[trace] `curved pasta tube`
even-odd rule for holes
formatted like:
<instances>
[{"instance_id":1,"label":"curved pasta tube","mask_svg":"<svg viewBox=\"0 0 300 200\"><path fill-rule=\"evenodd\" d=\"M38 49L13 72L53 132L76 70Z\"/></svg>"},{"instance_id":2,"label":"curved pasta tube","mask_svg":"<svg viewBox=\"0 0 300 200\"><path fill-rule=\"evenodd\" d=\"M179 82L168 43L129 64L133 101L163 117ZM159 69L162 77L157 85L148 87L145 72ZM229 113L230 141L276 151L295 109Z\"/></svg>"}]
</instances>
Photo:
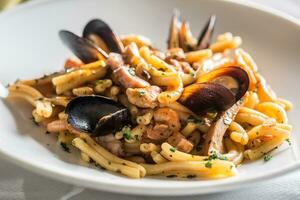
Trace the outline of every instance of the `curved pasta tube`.
<instances>
[{"instance_id":1,"label":"curved pasta tube","mask_svg":"<svg viewBox=\"0 0 300 200\"><path fill-rule=\"evenodd\" d=\"M62 94L62 93L82 85L83 84L87 82L96 80L101 78L106 74L107 68L105 67L99 67L101 68L91 69L80 69L61 75L52 79L53 84L56 88L56 93L58 94Z\"/></svg>"},{"instance_id":2,"label":"curved pasta tube","mask_svg":"<svg viewBox=\"0 0 300 200\"><path fill-rule=\"evenodd\" d=\"M176 81L173 84L173 85L168 86L167 90L159 94L158 99L159 102L165 104L169 104L174 102L178 99L179 99L183 90L183 85L182 81L180 77L180 75L177 75Z\"/></svg>"},{"instance_id":3,"label":"curved pasta tube","mask_svg":"<svg viewBox=\"0 0 300 200\"><path fill-rule=\"evenodd\" d=\"M211 49L202 49L204 50L191 51L187 53L185 53L186 61L190 63L198 62L211 57L213 54L213 53Z\"/></svg>"},{"instance_id":4,"label":"curved pasta tube","mask_svg":"<svg viewBox=\"0 0 300 200\"><path fill-rule=\"evenodd\" d=\"M238 54L240 53L239 51L235 51L235 59L237 63L240 67L246 71L249 77L249 88L250 90L254 90L256 87L257 82L258 82L254 72L251 68L251 67L248 66L242 55Z\"/></svg>"},{"instance_id":5,"label":"curved pasta tube","mask_svg":"<svg viewBox=\"0 0 300 200\"><path fill-rule=\"evenodd\" d=\"M267 119L261 116L251 113L238 113L235 118L235 121L240 124L246 123L251 125L254 126L260 125L260 124L264 123L265 119L266 121Z\"/></svg>"},{"instance_id":6,"label":"curved pasta tube","mask_svg":"<svg viewBox=\"0 0 300 200\"><path fill-rule=\"evenodd\" d=\"M278 146L284 141L288 138L288 136L286 137L276 137L270 141L266 142L259 146L255 148L246 150L244 153L244 155L247 159L251 160L255 160L260 158L266 154L267 153L274 149Z\"/></svg>"},{"instance_id":7,"label":"curved pasta tube","mask_svg":"<svg viewBox=\"0 0 300 200\"><path fill-rule=\"evenodd\" d=\"M287 123L288 121L287 115L285 110L279 105L275 103L271 102L264 102L259 104L254 108L259 111L265 114L270 117L275 118L277 122L282 123Z\"/></svg>"},{"instance_id":8,"label":"curved pasta tube","mask_svg":"<svg viewBox=\"0 0 300 200\"><path fill-rule=\"evenodd\" d=\"M35 107L36 105L37 100L41 99L44 97L39 91L32 87L28 85L20 84L14 84L16 85L11 85L8 89L9 93L8 97L10 98L11 97L21 98L27 101L33 106Z\"/></svg>"},{"instance_id":9,"label":"curved pasta tube","mask_svg":"<svg viewBox=\"0 0 300 200\"><path fill-rule=\"evenodd\" d=\"M288 138L290 134L290 131L279 127L277 125L267 126L262 125L258 125L249 130L248 133L249 139L250 141L254 139L262 136L271 134L272 135L276 137L283 138Z\"/></svg>"},{"instance_id":10,"label":"curved pasta tube","mask_svg":"<svg viewBox=\"0 0 300 200\"><path fill-rule=\"evenodd\" d=\"M143 47L139 49L139 52L142 58L145 59L146 62L154 67L159 70L166 72L176 72L176 71L172 66L168 64L164 61L156 56L152 54L151 50L147 46L143 46Z\"/></svg>"},{"instance_id":11,"label":"curved pasta tube","mask_svg":"<svg viewBox=\"0 0 300 200\"><path fill-rule=\"evenodd\" d=\"M257 93L255 92L250 91L246 100L245 101L244 106L252 109L259 103L259 99Z\"/></svg>"},{"instance_id":12,"label":"curved pasta tube","mask_svg":"<svg viewBox=\"0 0 300 200\"><path fill-rule=\"evenodd\" d=\"M184 172L185 171L195 172L202 176L203 177L212 177L216 178L234 176L236 173L236 169L233 163L229 161L219 160L212 160L211 163L210 167L206 167L207 161L185 161L169 162L158 164L142 164L140 165L144 166L148 175L152 175L161 174L165 172L180 171Z\"/></svg>"},{"instance_id":13,"label":"curved pasta tube","mask_svg":"<svg viewBox=\"0 0 300 200\"><path fill-rule=\"evenodd\" d=\"M130 34L128 35L121 35L120 38L124 46L126 46L132 43L134 43L140 48L144 46L150 46L148 47L152 46L152 43L150 39L142 35Z\"/></svg>"},{"instance_id":14,"label":"curved pasta tube","mask_svg":"<svg viewBox=\"0 0 300 200\"><path fill-rule=\"evenodd\" d=\"M89 136L85 135L84 138L90 146L94 149L101 155L106 159L112 162L120 164L121 164L123 167L125 163L125 167L126 166L138 169L140 173L141 178L142 177L146 175L146 172L144 168L140 165L136 163L129 161L126 160L118 157L108 151L104 148L98 144L91 138Z\"/></svg>"},{"instance_id":15,"label":"curved pasta tube","mask_svg":"<svg viewBox=\"0 0 300 200\"><path fill-rule=\"evenodd\" d=\"M232 122L228 128L230 132L230 138L234 141L243 145L246 145L247 144L249 139L248 135L244 129L241 125L235 122Z\"/></svg>"},{"instance_id":16,"label":"curved pasta tube","mask_svg":"<svg viewBox=\"0 0 300 200\"><path fill-rule=\"evenodd\" d=\"M167 159L171 161L203 161L209 157L206 156L199 156L186 153L176 150L174 152L174 147L169 144L165 142L161 146L162 149L161 154L162 155Z\"/></svg>"},{"instance_id":17,"label":"curved pasta tube","mask_svg":"<svg viewBox=\"0 0 300 200\"><path fill-rule=\"evenodd\" d=\"M277 99L276 94L266 82L266 81L260 74L256 73L256 77L258 81L257 86L257 93L260 101L263 102L272 102L276 100Z\"/></svg>"},{"instance_id":18,"label":"curved pasta tube","mask_svg":"<svg viewBox=\"0 0 300 200\"><path fill-rule=\"evenodd\" d=\"M150 154L154 162L158 164L163 163L169 162L168 161L168 160L164 158L161 154L155 151L152 151Z\"/></svg>"},{"instance_id":19,"label":"curved pasta tube","mask_svg":"<svg viewBox=\"0 0 300 200\"><path fill-rule=\"evenodd\" d=\"M236 53L242 57L244 61L247 65L248 66L252 69L253 72L257 72L258 68L255 62L251 56L247 52L240 48L236 50Z\"/></svg>"},{"instance_id":20,"label":"curved pasta tube","mask_svg":"<svg viewBox=\"0 0 300 200\"><path fill-rule=\"evenodd\" d=\"M125 141L128 143L135 143L136 141L141 139L143 133L146 129L146 126L141 124L142 125L138 125L132 129L131 130L131 136L133 136L129 139L125 138Z\"/></svg>"},{"instance_id":21,"label":"curved pasta tube","mask_svg":"<svg viewBox=\"0 0 300 200\"><path fill-rule=\"evenodd\" d=\"M236 165L240 164L243 160L244 156L243 157L244 147L245 146L234 144L235 143L228 138L224 138L224 143L228 152L226 154L222 154Z\"/></svg>"},{"instance_id":22,"label":"curved pasta tube","mask_svg":"<svg viewBox=\"0 0 300 200\"><path fill-rule=\"evenodd\" d=\"M287 111L291 110L293 108L293 104L289 101L285 99L284 99L279 98L275 100L275 104L276 103L280 105Z\"/></svg>"},{"instance_id":23,"label":"curved pasta tube","mask_svg":"<svg viewBox=\"0 0 300 200\"><path fill-rule=\"evenodd\" d=\"M156 151L156 152L160 151L160 147L159 146L154 144L155 143L142 143L140 146L140 151L144 153L145 154L152 153L150 152Z\"/></svg>"},{"instance_id":24,"label":"curved pasta tube","mask_svg":"<svg viewBox=\"0 0 300 200\"><path fill-rule=\"evenodd\" d=\"M235 37L234 37L230 39L229 38L227 39L221 40L216 42L212 44L211 44L209 48L215 53L216 52L222 52L227 49L234 49L238 47L242 44L242 40L241 37L237 36Z\"/></svg>"},{"instance_id":25,"label":"curved pasta tube","mask_svg":"<svg viewBox=\"0 0 300 200\"><path fill-rule=\"evenodd\" d=\"M269 117L263 113L258 111L257 110L245 107L241 107L243 108L240 108L239 113L246 113L256 115L266 119L270 118Z\"/></svg>"},{"instance_id":26,"label":"curved pasta tube","mask_svg":"<svg viewBox=\"0 0 300 200\"><path fill-rule=\"evenodd\" d=\"M137 168L124 165L112 162L104 157L104 156L100 154L93 148L86 143L82 139L78 138L75 138L72 142L73 146L77 147L79 149L86 154L101 166L111 171L118 172L119 172L129 177L134 178L138 178L142 177L139 169ZM124 161L129 162L129 161L124 160Z\"/></svg>"}]
</instances>

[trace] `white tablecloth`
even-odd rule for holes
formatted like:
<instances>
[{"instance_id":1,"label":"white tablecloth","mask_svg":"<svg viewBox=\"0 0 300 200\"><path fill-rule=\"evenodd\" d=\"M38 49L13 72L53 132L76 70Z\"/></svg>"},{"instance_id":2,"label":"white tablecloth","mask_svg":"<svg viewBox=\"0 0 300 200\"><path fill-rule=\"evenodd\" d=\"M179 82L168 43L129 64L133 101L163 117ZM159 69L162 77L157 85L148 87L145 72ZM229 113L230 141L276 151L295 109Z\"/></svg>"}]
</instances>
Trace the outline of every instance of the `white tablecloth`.
<instances>
[{"instance_id":1,"label":"white tablecloth","mask_svg":"<svg viewBox=\"0 0 300 200\"><path fill-rule=\"evenodd\" d=\"M27 171L0 158L0 200L22 200L26 199L49 200L59 199L64 200L70 199L74 200L85 199L105 199L118 200L141 199L145 200L149 199L159 199L157 197L146 197L123 195L101 192L88 189L84 189L45 178ZM300 171L298 171L283 177L282 177L265 182L237 191L208 195L184 197L163 197L159 198L165 200L179 200L183 199L196 200L196 199L215 200L219 199L226 200L300 200ZM266 5L288 13L291 15L300 19L300 0L252 0L254 2Z\"/></svg>"}]
</instances>

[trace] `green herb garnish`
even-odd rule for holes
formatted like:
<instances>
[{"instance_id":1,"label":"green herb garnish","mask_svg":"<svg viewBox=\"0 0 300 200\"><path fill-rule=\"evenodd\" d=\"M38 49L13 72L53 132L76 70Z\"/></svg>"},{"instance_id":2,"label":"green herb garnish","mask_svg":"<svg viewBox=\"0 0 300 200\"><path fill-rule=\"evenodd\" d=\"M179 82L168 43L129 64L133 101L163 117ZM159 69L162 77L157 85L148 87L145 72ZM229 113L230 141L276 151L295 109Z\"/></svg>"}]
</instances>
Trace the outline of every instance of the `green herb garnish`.
<instances>
[{"instance_id":1,"label":"green herb garnish","mask_svg":"<svg viewBox=\"0 0 300 200\"><path fill-rule=\"evenodd\" d=\"M175 149L177 148L174 147L170 148L171 153L172 152L175 152L177 150Z\"/></svg>"},{"instance_id":2,"label":"green herb garnish","mask_svg":"<svg viewBox=\"0 0 300 200\"><path fill-rule=\"evenodd\" d=\"M187 120L187 122L193 123L197 123L201 124L205 123L200 119L197 119L192 116L189 116Z\"/></svg>"},{"instance_id":3,"label":"green herb garnish","mask_svg":"<svg viewBox=\"0 0 300 200\"><path fill-rule=\"evenodd\" d=\"M217 111L211 111L213 112L209 112L205 114L211 119L215 119L217 117L218 113Z\"/></svg>"},{"instance_id":4,"label":"green herb garnish","mask_svg":"<svg viewBox=\"0 0 300 200\"><path fill-rule=\"evenodd\" d=\"M206 168L212 168L212 164L211 160L210 160L206 162L205 165Z\"/></svg>"},{"instance_id":5,"label":"green herb garnish","mask_svg":"<svg viewBox=\"0 0 300 200\"><path fill-rule=\"evenodd\" d=\"M266 162L272 159L272 156L268 154L267 154L265 155L264 156L264 161Z\"/></svg>"},{"instance_id":6,"label":"green herb garnish","mask_svg":"<svg viewBox=\"0 0 300 200\"><path fill-rule=\"evenodd\" d=\"M225 156L216 151L212 151L212 153L208 158L208 160L217 160L215 159L223 160L227 160L229 159Z\"/></svg>"},{"instance_id":7,"label":"green herb garnish","mask_svg":"<svg viewBox=\"0 0 300 200\"><path fill-rule=\"evenodd\" d=\"M145 95L145 91L139 91L139 95L142 96L144 96Z\"/></svg>"},{"instance_id":8,"label":"green herb garnish","mask_svg":"<svg viewBox=\"0 0 300 200\"><path fill-rule=\"evenodd\" d=\"M130 126L124 126L122 129L123 137L127 140L129 140L133 138L131 133L131 129Z\"/></svg>"}]
</instances>

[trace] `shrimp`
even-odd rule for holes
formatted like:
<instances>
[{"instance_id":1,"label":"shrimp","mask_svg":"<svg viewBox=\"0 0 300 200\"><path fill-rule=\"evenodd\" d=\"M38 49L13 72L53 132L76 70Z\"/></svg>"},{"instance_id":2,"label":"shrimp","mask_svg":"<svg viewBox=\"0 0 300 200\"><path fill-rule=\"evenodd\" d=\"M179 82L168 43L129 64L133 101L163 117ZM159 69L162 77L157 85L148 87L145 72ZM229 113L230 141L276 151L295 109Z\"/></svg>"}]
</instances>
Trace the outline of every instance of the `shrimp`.
<instances>
[{"instance_id":1,"label":"shrimp","mask_svg":"<svg viewBox=\"0 0 300 200\"><path fill-rule=\"evenodd\" d=\"M141 88L129 88L126 90L126 94L128 98L129 102L141 108L152 108L152 109L158 106L158 102L157 99L159 94L161 90L159 87L155 86L149 86L151 87Z\"/></svg>"},{"instance_id":2,"label":"shrimp","mask_svg":"<svg viewBox=\"0 0 300 200\"><path fill-rule=\"evenodd\" d=\"M126 88L142 88L150 86L150 84L146 81L136 76L134 68L130 68L124 64L124 62L121 55L115 53L111 53L108 59L107 58L107 63L111 68L113 71L113 73L122 86Z\"/></svg>"},{"instance_id":3,"label":"shrimp","mask_svg":"<svg viewBox=\"0 0 300 200\"><path fill-rule=\"evenodd\" d=\"M168 125L169 129L173 131L179 131L181 127L181 126L178 114L172 109L168 108L158 108L154 113L154 118L155 122L160 123L162 123Z\"/></svg>"}]
</instances>

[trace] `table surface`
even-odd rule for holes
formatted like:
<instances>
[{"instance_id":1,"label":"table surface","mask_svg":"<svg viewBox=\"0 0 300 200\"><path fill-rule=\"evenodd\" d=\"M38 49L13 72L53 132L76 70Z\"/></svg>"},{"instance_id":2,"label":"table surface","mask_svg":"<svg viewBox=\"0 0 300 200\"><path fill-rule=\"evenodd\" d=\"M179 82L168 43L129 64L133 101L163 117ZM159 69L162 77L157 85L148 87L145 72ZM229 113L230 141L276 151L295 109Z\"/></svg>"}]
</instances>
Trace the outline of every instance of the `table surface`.
<instances>
[{"instance_id":1,"label":"table surface","mask_svg":"<svg viewBox=\"0 0 300 200\"><path fill-rule=\"evenodd\" d=\"M0 157L0 200L5 199L13 200L36 199L50 200L57 199L65 200L69 199L73 200L86 199L121 199L125 200L133 199L140 200L157 199L157 197L147 197L124 195L102 192L78 187L56 181L37 175L12 164ZM234 200L249 199L263 200L270 199L275 200L279 199L290 200L300 200L300 171L288 175L265 182L254 185L249 188L245 188L237 191L209 195L195 196L187 197L191 200L201 199L212 200L222 199L223 200ZM287 13L299 19L300 19L300 0L254 0L250 1L274 8ZM179 200L187 198L185 197L160 197L160 199L167 200Z\"/></svg>"}]
</instances>

